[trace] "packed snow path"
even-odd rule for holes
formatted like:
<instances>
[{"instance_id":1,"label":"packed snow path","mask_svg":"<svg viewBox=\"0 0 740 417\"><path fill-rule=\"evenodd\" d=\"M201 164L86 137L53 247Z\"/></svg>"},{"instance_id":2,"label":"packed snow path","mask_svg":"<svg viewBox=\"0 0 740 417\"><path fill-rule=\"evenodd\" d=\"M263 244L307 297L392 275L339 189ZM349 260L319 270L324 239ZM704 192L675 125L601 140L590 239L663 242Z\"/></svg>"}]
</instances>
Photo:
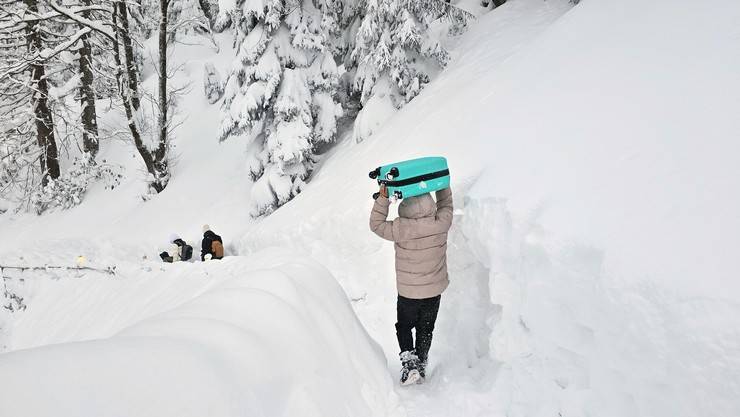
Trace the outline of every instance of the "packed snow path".
<instances>
[{"instance_id":1,"label":"packed snow path","mask_svg":"<svg viewBox=\"0 0 740 417\"><path fill-rule=\"evenodd\" d=\"M463 204L466 188L456 189L455 201L459 208L450 237L448 253L449 273L452 284L443 295L431 352L428 381L422 385L401 388L398 382L399 371L398 348L393 338L384 345L390 370L408 417L458 416L463 417L506 415L501 399L491 395L500 365L491 355L489 343L493 326L500 318L500 306L492 304L489 292L489 271L476 258L463 232L464 212ZM450 70L442 73L438 82L431 85L420 98L454 95L458 82L475 83L475 76L482 76L481 70L494 70L490 63L504 61L538 35L570 8L567 3L555 1L520 0L509 2L498 8L481 24L474 26L466 36L466 44L490 43L500 47L485 49L463 50L456 60L461 65L453 65ZM393 327L384 330L393 336Z\"/></svg>"}]
</instances>

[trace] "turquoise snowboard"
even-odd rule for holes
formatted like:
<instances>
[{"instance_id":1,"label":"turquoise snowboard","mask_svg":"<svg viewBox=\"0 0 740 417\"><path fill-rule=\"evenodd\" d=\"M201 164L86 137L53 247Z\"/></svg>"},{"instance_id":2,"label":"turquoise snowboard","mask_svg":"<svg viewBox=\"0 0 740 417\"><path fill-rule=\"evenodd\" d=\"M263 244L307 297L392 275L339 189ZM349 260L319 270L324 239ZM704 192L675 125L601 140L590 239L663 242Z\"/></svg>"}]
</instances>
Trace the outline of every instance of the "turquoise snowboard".
<instances>
[{"instance_id":1,"label":"turquoise snowboard","mask_svg":"<svg viewBox=\"0 0 740 417\"><path fill-rule=\"evenodd\" d=\"M411 197L447 188L450 184L450 178L446 158L442 157L426 157L389 164L379 167L369 173L370 178L377 179L378 184L385 184L389 195L399 199ZM372 198L378 198L376 193Z\"/></svg>"}]
</instances>

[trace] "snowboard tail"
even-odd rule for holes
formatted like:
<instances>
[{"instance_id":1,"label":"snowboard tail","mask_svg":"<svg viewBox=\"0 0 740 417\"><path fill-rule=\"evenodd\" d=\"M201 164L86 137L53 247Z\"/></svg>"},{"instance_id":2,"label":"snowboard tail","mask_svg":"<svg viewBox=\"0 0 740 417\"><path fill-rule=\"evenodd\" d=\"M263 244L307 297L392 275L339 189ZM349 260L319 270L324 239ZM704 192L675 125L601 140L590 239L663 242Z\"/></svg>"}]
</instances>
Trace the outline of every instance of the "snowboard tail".
<instances>
[{"instance_id":1,"label":"snowboard tail","mask_svg":"<svg viewBox=\"0 0 740 417\"><path fill-rule=\"evenodd\" d=\"M446 159L442 157L424 157L390 164L379 167L369 173L370 178L378 180L378 184L386 184L389 196L393 196L398 199L408 198L450 187L450 175ZM375 193L372 198L377 198L379 193Z\"/></svg>"}]
</instances>

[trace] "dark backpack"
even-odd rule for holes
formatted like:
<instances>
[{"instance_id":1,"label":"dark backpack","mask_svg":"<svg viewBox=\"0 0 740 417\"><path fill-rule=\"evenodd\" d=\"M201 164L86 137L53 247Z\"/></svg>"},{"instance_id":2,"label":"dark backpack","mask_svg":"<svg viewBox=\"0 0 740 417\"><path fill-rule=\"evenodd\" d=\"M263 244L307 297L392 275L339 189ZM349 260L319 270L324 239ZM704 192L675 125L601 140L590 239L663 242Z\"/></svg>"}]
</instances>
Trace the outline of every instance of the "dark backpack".
<instances>
[{"instance_id":1,"label":"dark backpack","mask_svg":"<svg viewBox=\"0 0 740 417\"><path fill-rule=\"evenodd\" d=\"M186 244L181 247L181 260L184 261L190 260L192 258L193 250L192 246Z\"/></svg>"},{"instance_id":2,"label":"dark backpack","mask_svg":"<svg viewBox=\"0 0 740 417\"><path fill-rule=\"evenodd\" d=\"M180 248L180 257L181 261L186 261L191 259L192 258L193 248L181 239L176 239L173 243L177 244Z\"/></svg>"}]
</instances>

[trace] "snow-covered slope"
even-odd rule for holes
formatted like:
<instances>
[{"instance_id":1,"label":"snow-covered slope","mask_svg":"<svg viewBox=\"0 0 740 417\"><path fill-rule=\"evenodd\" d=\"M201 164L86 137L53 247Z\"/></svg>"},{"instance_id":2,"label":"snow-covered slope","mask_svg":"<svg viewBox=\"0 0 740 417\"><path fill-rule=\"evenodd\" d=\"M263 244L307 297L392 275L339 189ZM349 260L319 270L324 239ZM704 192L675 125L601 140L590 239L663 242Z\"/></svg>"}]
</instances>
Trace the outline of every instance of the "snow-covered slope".
<instances>
[{"instance_id":1,"label":"snow-covered slope","mask_svg":"<svg viewBox=\"0 0 740 417\"><path fill-rule=\"evenodd\" d=\"M240 229L249 221L248 204L251 184L248 180L243 141L233 140L218 143L217 135L220 112L219 105L209 105L203 90L204 64L212 63L222 70L229 65L234 55L231 34L216 34L219 48L214 47L207 39L198 36L183 41L188 44L175 47L171 58L173 67L179 68L170 81L173 88L183 88L186 93L175 102L173 139L171 146L173 157L172 179L163 193L146 201L141 197L146 195L146 169L133 144L118 139L114 132L127 132L123 115L109 110L108 102L98 102L101 125L113 138L102 141L99 159L120 167L124 178L114 191L104 190L102 184L94 185L85 196L84 204L68 210L51 212L40 217L33 214L7 214L0 217L0 250L14 250L51 239L75 239L100 243L124 244L145 249L124 256L157 255L157 246L166 244L168 236L174 232L185 237L199 237L202 224L209 223L216 231ZM150 91L156 91L156 71L148 66L143 69L144 87ZM156 39L151 39L149 48L156 52ZM230 239L233 233L224 233Z\"/></svg>"},{"instance_id":2,"label":"snow-covered slope","mask_svg":"<svg viewBox=\"0 0 740 417\"><path fill-rule=\"evenodd\" d=\"M455 240L450 250L452 286L445 296L431 359L441 372L440 401L421 393L405 400L417 403L421 414L445 414L463 405L469 415L494 410L509 416L555 415L668 416L705 414L727 416L740 414L740 308L737 276L740 247L740 198L730 190L740 189L740 167L737 163L740 104L740 58L736 24L740 11L737 2L694 3L686 1L584 1L526 45L541 21L557 14L558 2L513 1L482 19L460 47L458 58L440 78L369 143L343 146L325 165L308 191L280 212L255 227L243 242L244 251L268 243L301 247L329 266L354 297L367 299L357 312L387 309L387 316L364 321L393 357L393 295L391 247L373 238L366 225L372 187L361 180L369 169L385 162L423 155L444 155L449 157L458 211ZM480 287L481 268L487 284ZM452 392L468 390L458 399Z\"/></svg>"},{"instance_id":3,"label":"snow-covered slope","mask_svg":"<svg viewBox=\"0 0 740 417\"><path fill-rule=\"evenodd\" d=\"M29 217L0 218L0 255L18 262L68 261L81 252L99 264L124 263L122 275L136 274L137 267L158 268L156 261L138 261L143 253L156 257L156 246L174 229L194 241L201 223L208 222L226 238L230 253L248 254L267 246L284 246L318 260L339 280L368 334L384 348L392 377L397 371L392 247L370 233L366 224L374 185L366 176L370 169L382 163L424 155L445 155L450 161L457 210L449 247L451 286L444 295L431 355L430 383L399 392L404 409L411 416L481 415L492 416L740 416L740 285L737 280L740 245L740 166L736 161L740 148L740 31L740 4L734 1L692 2L685 0L624 1L584 0L572 10L566 0L512 0L481 18L462 39L447 70L368 142L343 142L330 152L305 192L265 220L249 223L244 200L249 191L239 163L239 143L211 144L207 126L216 127L215 110L192 97L185 105L194 110L179 140L183 160L168 190L150 202L135 202L136 191L93 194L81 207L37 219ZM84 316L77 307L52 303L44 284L27 300L47 311L18 313L12 342L16 347L108 336L145 318L128 312L99 324L74 327L72 318ZM39 335L35 329L55 313L61 317L57 335ZM194 263L169 267L156 279L175 280L174 269L203 268ZM198 291L183 290L183 303ZM197 80L200 62L191 64ZM115 305L114 292L103 298Z\"/></svg>"},{"instance_id":4,"label":"snow-covered slope","mask_svg":"<svg viewBox=\"0 0 740 417\"><path fill-rule=\"evenodd\" d=\"M0 356L0 374L6 376L0 386L0 416L146 416L233 416L254 415L277 416L364 416L395 415L398 406L381 352L357 320L346 297L329 272L312 261L271 249L248 258L230 257L221 262L169 265L164 271L135 277L103 280L92 277L57 282L48 286L18 324L17 343L24 346L50 342L77 341L11 352ZM64 312L66 317L57 317L54 312Z\"/></svg>"}]
</instances>

